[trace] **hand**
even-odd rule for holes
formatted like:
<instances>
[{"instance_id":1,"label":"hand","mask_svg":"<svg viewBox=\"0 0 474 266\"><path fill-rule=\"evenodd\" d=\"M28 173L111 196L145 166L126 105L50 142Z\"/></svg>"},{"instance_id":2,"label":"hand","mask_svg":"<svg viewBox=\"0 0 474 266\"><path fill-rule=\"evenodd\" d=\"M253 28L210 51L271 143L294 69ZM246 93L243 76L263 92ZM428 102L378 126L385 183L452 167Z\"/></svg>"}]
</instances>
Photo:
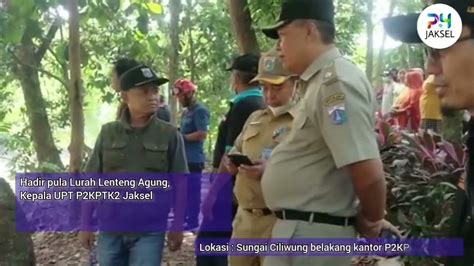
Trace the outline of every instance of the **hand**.
<instances>
[{"instance_id":1,"label":"hand","mask_svg":"<svg viewBox=\"0 0 474 266\"><path fill-rule=\"evenodd\" d=\"M356 225L356 229L359 234L363 237L372 238L378 238L381 232L384 219L377 221L373 222L368 220L360 213L359 212L356 218L357 218Z\"/></svg>"},{"instance_id":2,"label":"hand","mask_svg":"<svg viewBox=\"0 0 474 266\"><path fill-rule=\"evenodd\" d=\"M81 231L78 236L81 246L85 248L86 249L90 250L93 248L95 240L95 236L93 232L87 232Z\"/></svg>"},{"instance_id":3,"label":"hand","mask_svg":"<svg viewBox=\"0 0 474 266\"><path fill-rule=\"evenodd\" d=\"M183 233L181 232L168 232L167 238L169 250L173 252L179 250L182 244L183 240Z\"/></svg>"},{"instance_id":4,"label":"hand","mask_svg":"<svg viewBox=\"0 0 474 266\"><path fill-rule=\"evenodd\" d=\"M388 221L384 219L383 221L382 219L382 230L387 230L391 232L397 236L398 238L402 238L402 235L400 231L392 224Z\"/></svg>"},{"instance_id":5,"label":"hand","mask_svg":"<svg viewBox=\"0 0 474 266\"><path fill-rule=\"evenodd\" d=\"M266 161L262 160L257 160L252 162L255 164L251 166L247 165L240 165L238 168L239 173L247 177L253 178L259 180L260 180L263 175L263 174L265 167Z\"/></svg>"},{"instance_id":6,"label":"hand","mask_svg":"<svg viewBox=\"0 0 474 266\"><path fill-rule=\"evenodd\" d=\"M238 169L236 165L232 163L232 162L228 156L226 155L224 155L224 165L227 169L231 175L236 175L238 171ZM235 154L234 152L233 154Z\"/></svg>"},{"instance_id":7,"label":"hand","mask_svg":"<svg viewBox=\"0 0 474 266\"><path fill-rule=\"evenodd\" d=\"M202 204L201 209L203 216L206 220L213 220L213 208L215 204L216 200L216 196L214 192L210 191L209 191L208 195L207 195Z\"/></svg>"}]
</instances>

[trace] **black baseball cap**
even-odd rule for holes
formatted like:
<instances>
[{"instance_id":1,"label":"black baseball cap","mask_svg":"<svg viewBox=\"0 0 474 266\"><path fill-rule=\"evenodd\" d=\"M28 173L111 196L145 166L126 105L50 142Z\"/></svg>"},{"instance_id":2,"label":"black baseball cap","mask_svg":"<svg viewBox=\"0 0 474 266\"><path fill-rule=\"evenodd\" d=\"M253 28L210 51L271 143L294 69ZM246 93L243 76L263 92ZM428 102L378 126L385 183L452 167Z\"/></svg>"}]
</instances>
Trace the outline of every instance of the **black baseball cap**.
<instances>
[{"instance_id":1,"label":"black baseball cap","mask_svg":"<svg viewBox=\"0 0 474 266\"><path fill-rule=\"evenodd\" d=\"M392 38L400 41L406 43L422 43L422 41L419 37L417 30L417 23L420 13L411 13L409 14L390 17L383 19L383 23L386 33ZM450 6L458 12L464 25L474 25L474 0L435 0L431 2L434 4L445 4Z\"/></svg>"},{"instance_id":2,"label":"black baseball cap","mask_svg":"<svg viewBox=\"0 0 474 266\"><path fill-rule=\"evenodd\" d=\"M232 70L237 70L250 73L254 73L257 74L258 72L258 67L260 56L256 54L250 53L242 55L241 55L233 59L231 66L225 70L231 71Z\"/></svg>"},{"instance_id":3,"label":"black baseball cap","mask_svg":"<svg viewBox=\"0 0 474 266\"><path fill-rule=\"evenodd\" d=\"M263 33L270 38L274 39L278 39L278 29L283 27L290 23L294 20L299 19L312 19L329 23L334 25L334 9L333 0L283 0L280 16L278 20L274 25L262 28Z\"/></svg>"},{"instance_id":4,"label":"black baseball cap","mask_svg":"<svg viewBox=\"0 0 474 266\"><path fill-rule=\"evenodd\" d=\"M165 78L159 78L156 74L152 69L145 65L140 65L130 69L124 73L122 75L120 79L120 89L123 91L127 91L133 88L151 84L159 86L170 81Z\"/></svg>"}]
</instances>

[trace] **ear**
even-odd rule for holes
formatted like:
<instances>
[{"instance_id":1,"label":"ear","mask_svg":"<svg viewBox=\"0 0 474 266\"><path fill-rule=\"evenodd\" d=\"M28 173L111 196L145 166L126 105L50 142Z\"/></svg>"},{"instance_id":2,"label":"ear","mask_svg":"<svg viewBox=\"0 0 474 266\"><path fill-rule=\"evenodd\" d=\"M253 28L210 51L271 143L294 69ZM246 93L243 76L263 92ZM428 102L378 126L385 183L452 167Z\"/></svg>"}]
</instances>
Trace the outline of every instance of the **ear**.
<instances>
[{"instance_id":1,"label":"ear","mask_svg":"<svg viewBox=\"0 0 474 266\"><path fill-rule=\"evenodd\" d=\"M308 34L308 38L311 40L321 40L321 35L319 30L315 23L309 23L309 22L305 24L307 24Z\"/></svg>"},{"instance_id":2,"label":"ear","mask_svg":"<svg viewBox=\"0 0 474 266\"><path fill-rule=\"evenodd\" d=\"M120 96L123 102L127 103L127 98L128 100L127 96L127 92L122 91L121 93L120 91Z\"/></svg>"}]
</instances>

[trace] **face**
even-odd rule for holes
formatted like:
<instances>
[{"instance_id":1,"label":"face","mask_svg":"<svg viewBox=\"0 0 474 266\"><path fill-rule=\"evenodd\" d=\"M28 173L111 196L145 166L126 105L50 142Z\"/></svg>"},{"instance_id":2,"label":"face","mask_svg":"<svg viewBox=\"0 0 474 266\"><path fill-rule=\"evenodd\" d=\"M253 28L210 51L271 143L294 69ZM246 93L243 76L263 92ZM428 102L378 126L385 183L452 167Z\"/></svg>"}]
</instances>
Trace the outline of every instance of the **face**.
<instances>
[{"instance_id":1,"label":"face","mask_svg":"<svg viewBox=\"0 0 474 266\"><path fill-rule=\"evenodd\" d=\"M398 73L398 77L399 83L401 83L405 84L406 82L406 72L404 70L400 70Z\"/></svg>"},{"instance_id":2,"label":"face","mask_svg":"<svg viewBox=\"0 0 474 266\"><path fill-rule=\"evenodd\" d=\"M240 93L239 92L238 85L238 76L236 72L237 71L232 71L231 74L229 81L230 85L230 89L236 94Z\"/></svg>"},{"instance_id":3,"label":"face","mask_svg":"<svg viewBox=\"0 0 474 266\"><path fill-rule=\"evenodd\" d=\"M474 68L474 39L461 41L446 49L440 50L431 55L427 63L427 70L429 74L434 74L438 94L441 100L442 107L445 109L467 109L474 112L474 90L473 86ZM469 27L463 27L461 38L469 36L470 32Z\"/></svg>"},{"instance_id":4,"label":"face","mask_svg":"<svg viewBox=\"0 0 474 266\"><path fill-rule=\"evenodd\" d=\"M397 78L397 71L396 70L394 71L390 71L389 78L393 80Z\"/></svg>"},{"instance_id":5,"label":"face","mask_svg":"<svg viewBox=\"0 0 474 266\"><path fill-rule=\"evenodd\" d=\"M278 41L277 50L284 66L288 70L296 74L302 74L308 66L308 47L316 45L314 42L310 42L311 27L306 23L295 21L278 30L279 39Z\"/></svg>"},{"instance_id":6,"label":"face","mask_svg":"<svg viewBox=\"0 0 474 266\"><path fill-rule=\"evenodd\" d=\"M180 92L174 96L178 99L178 100L180 104L184 107L188 107L191 103L193 95L194 94L187 94Z\"/></svg>"},{"instance_id":7,"label":"face","mask_svg":"<svg viewBox=\"0 0 474 266\"><path fill-rule=\"evenodd\" d=\"M156 112L158 107L159 91L159 87L152 85L147 85L141 87L133 88L128 91L124 93L123 98L125 102L126 102L131 113L135 114L139 116L144 115L149 115Z\"/></svg>"},{"instance_id":8,"label":"face","mask_svg":"<svg viewBox=\"0 0 474 266\"><path fill-rule=\"evenodd\" d=\"M284 84L276 85L267 82L263 82L263 91L266 103L268 105L272 107L277 107L282 106L288 104L293 96L294 92L294 80L290 79L283 83Z\"/></svg>"}]
</instances>

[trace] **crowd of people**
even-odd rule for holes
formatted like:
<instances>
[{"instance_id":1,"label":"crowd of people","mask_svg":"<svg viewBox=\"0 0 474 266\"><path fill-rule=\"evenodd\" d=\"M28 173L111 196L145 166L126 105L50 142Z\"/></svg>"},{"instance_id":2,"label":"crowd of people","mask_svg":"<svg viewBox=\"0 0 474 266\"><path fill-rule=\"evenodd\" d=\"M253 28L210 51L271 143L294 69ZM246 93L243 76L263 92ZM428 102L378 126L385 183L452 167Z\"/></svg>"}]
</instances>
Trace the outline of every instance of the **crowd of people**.
<instances>
[{"instance_id":1,"label":"crowd of people","mask_svg":"<svg viewBox=\"0 0 474 266\"><path fill-rule=\"evenodd\" d=\"M261 55L245 54L234 58L229 71L235 96L230 100L228 112L219 125L212 164L214 173L230 173L234 182L232 195L220 193L225 183L224 175L216 175L203 203L197 195L192 200L193 205L185 215L185 230L197 231L197 239L282 238L290 239L309 238L334 238L379 237L382 231L389 231L398 236L401 232L385 219L386 191L383 168L374 131L377 107L376 95L366 76L358 67L341 55L335 44L334 6L332 0L295 0L283 2L280 17L276 24L262 30L268 38L277 40L275 48ZM116 62L113 70L112 85L121 95L122 102L116 120L103 126L85 171L90 172L168 172L201 173L204 169L205 158L203 144L207 136L210 116L208 109L197 99L198 86L192 80L180 79L174 83L173 94L184 108L179 129L168 123L169 111L159 99L159 86L170 81L157 75L151 68L132 59L124 59ZM413 130L421 128L439 133L441 126L441 104L458 109L472 109L472 97L465 101L459 98L473 94L459 95L449 90L451 85L445 81L441 98L434 90L440 87L439 77L444 73L438 57L430 57L426 75L422 69L399 70L393 69L386 73L380 112L402 129ZM98 232L97 251L100 265L160 265L165 239L171 251L179 249L183 239L182 232L156 232L136 234ZM196 256L196 265L350 265L350 257L286 256L255 256ZM232 197L233 218L232 231L218 232L202 229L220 215L214 207L223 197ZM84 247L91 248L95 239L93 232L81 232L79 238ZM464 260L472 262L472 250L467 243ZM201 179L188 180L192 188L200 189ZM231 158L237 155L245 156L249 161L239 163ZM82 215L84 222L92 214L86 207ZM198 220L199 208L204 216L203 222ZM468 35L468 27L462 31ZM468 79L472 76L458 77Z\"/></svg>"},{"instance_id":2,"label":"crowd of people","mask_svg":"<svg viewBox=\"0 0 474 266\"><path fill-rule=\"evenodd\" d=\"M380 111L381 115L394 126L404 130L416 132L420 129L438 134L442 134L442 125L443 117L440 100L436 92L436 87L434 83L434 75L426 75L422 69L398 70L394 68L384 73L384 83L382 89L378 92L381 97Z\"/></svg>"}]
</instances>

